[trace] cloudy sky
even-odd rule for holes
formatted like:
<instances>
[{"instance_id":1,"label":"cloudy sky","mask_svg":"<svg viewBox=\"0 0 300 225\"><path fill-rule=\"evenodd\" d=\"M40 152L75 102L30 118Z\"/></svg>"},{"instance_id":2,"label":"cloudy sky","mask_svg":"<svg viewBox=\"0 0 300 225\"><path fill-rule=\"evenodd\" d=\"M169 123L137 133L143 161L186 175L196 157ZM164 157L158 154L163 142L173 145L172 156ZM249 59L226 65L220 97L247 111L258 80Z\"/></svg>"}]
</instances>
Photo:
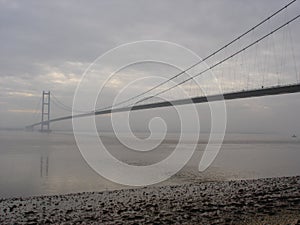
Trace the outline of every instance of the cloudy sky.
<instances>
[{"instance_id":1,"label":"cloudy sky","mask_svg":"<svg viewBox=\"0 0 300 225\"><path fill-rule=\"evenodd\" d=\"M126 43L145 40L160 40L175 43L189 49L201 57L205 57L285 5L290 1L283 0L267 1L256 0L252 1L222 0L205 1L199 0L175 1L59 1L29 1L0 0L0 127L21 127L40 120L37 112L42 90L49 90L64 104L71 106L75 90L84 71L95 59L111 49ZM297 82L299 78L300 27L298 19L280 33L273 36L268 40L216 70L218 78L223 77L223 89L229 90L240 85L243 90L249 84L255 87ZM244 100L237 100L227 103L228 121L228 130L232 132L273 132L300 133L300 105L299 94ZM252 33L246 38L207 63L212 65L219 60L288 20L300 12L299 0L262 28ZM145 64L144 66L137 66L119 73L119 77L126 77L127 82L138 79L141 74L169 73L166 77L177 71L172 68ZM115 78L106 98L112 97L108 94L117 90L125 85L121 78ZM70 114L52 105L53 117ZM148 87L149 83L141 86L140 90L134 89L136 94ZM53 128L59 128L58 124Z\"/></svg>"}]
</instances>

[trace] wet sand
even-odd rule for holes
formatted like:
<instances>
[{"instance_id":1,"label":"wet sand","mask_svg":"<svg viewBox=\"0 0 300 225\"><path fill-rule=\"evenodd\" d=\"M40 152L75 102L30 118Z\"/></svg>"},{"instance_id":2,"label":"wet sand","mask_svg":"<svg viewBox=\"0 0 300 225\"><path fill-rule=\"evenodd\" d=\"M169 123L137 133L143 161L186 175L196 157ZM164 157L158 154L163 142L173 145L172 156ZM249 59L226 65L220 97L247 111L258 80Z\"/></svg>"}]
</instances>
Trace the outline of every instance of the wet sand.
<instances>
[{"instance_id":1,"label":"wet sand","mask_svg":"<svg viewBox=\"0 0 300 225\"><path fill-rule=\"evenodd\" d=\"M74 194L4 199L0 200L0 224L97 224L300 224L300 176L294 177L270 178L264 179L183 184L174 186L151 187L113 191L80 193Z\"/></svg>"}]
</instances>

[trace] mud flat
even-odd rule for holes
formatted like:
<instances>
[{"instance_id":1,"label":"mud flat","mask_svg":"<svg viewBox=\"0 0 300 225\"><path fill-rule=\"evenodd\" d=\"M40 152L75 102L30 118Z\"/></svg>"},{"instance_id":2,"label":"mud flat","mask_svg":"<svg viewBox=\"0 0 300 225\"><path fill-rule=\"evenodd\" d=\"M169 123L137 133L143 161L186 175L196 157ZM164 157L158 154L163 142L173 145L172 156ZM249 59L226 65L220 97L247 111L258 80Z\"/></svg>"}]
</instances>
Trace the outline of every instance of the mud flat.
<instances>
[{"instance_id":1,"label":"mud flat","mask_svg":"<svg viewBox=\"0 0 300 225\"><path fill-rule=\"evenodd\" d=\"M112 191L82 193L62 195L4 199L0 200L0 224L119 224L300 224L300 176L293 177L269 178L264 179L218 182L195 183L172 186L151 187Z\"/></svg>"}]
</instances>

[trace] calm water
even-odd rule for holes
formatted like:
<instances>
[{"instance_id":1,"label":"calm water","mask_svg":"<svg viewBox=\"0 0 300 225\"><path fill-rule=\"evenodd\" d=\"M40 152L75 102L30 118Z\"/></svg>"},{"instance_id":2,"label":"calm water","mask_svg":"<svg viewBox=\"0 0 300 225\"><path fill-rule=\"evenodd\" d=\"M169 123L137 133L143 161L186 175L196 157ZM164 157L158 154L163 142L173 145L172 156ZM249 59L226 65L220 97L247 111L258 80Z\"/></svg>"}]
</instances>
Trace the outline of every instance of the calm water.
<instances>
[{"instance_id":1,"label":"calm water","mask_svg":"<svg viewBox=\"0 0 300 225\"><path fill-rule=\"evenodd\" d=\"M7 197L66 193L88 191L98 191L110 189L128 188L114 183L113 183L101 177L92 170L83 159L76 145L74 138L72 134L54 132L50 134L44 134L36 132L15 132L0 131L0 198ZM184 169L167 181L159 185L198 181L217 180L223 180L247 178L300 175L300 139L282 135L253 135L229 134L226 138L221 150L216 159L209 169L202 173L198 172L197 168L202 152L205 147L205 138L199 142L198 148L190 161ZM156 151L152 158L142 159L134 159L129 154L125 153L124 161L134 164L145 164L150 163L168 155L172 148L176 143L175 138L173 137L164 142ZM126 151L125 147L121 146L111 134L105 134L104 137L108 146L115 150L122 151Z\"/></svg>"}]
</instances>

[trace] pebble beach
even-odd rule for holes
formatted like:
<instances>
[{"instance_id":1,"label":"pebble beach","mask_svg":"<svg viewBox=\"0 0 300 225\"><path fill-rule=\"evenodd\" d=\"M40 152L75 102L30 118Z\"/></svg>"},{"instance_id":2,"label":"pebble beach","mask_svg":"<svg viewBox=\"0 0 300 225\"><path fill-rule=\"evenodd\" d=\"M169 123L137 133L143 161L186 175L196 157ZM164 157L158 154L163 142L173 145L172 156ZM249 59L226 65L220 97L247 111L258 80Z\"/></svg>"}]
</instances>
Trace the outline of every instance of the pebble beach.
<instances>
[{"instance_id":1,"label":"pebble beach","mask_svg":"<svg viewBox=\"0 0 300 225\"><path fill-rule=\"evenodd\" d=\"M149 187L111 191L67 194L65 195L37 196L25 198L0 199L0 224L300 224L300 176L293 177L268 178L253 180L226 181L218 182L194 183L180 185L155 187Z\"/></svg>"}]
</instances>

